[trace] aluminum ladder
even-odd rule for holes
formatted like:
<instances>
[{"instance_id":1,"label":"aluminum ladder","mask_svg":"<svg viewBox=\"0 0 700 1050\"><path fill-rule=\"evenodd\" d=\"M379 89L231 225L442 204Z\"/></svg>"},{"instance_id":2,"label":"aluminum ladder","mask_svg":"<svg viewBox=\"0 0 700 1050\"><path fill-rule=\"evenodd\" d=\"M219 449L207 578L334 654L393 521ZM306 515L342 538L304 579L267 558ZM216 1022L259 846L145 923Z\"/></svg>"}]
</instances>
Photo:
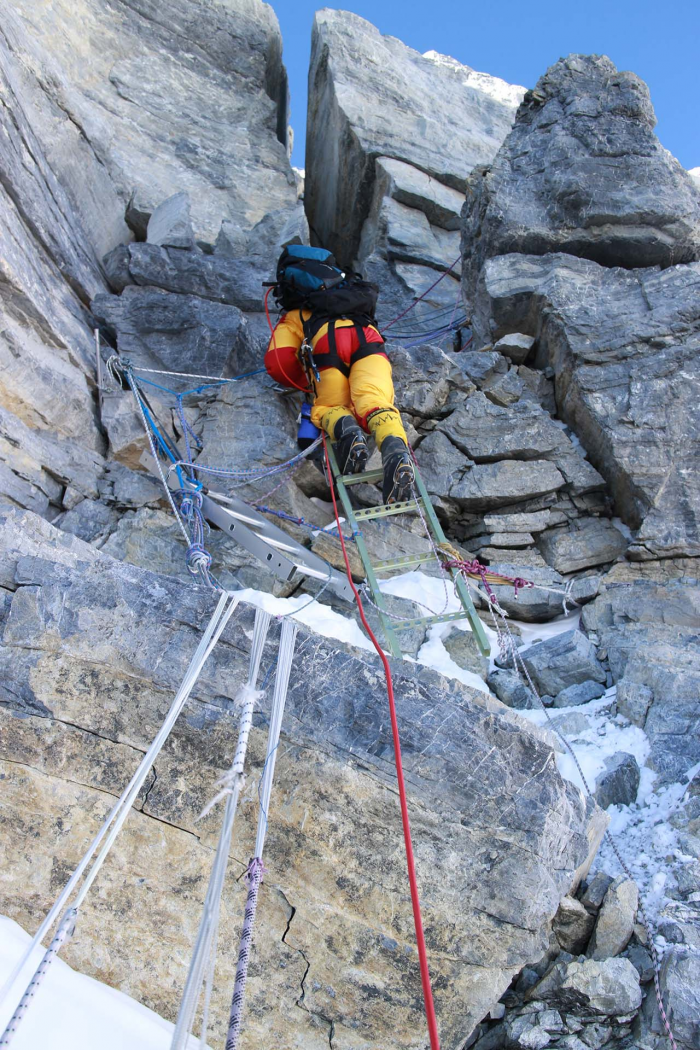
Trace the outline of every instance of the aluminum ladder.
<instances>
[{"instance_id":1,"label":"aluminum ladder","mask_svg":"<svg viewBox=\"0 0 700 1050\"><path fill-rule=\"evenodd\" d=\"M337 490L363 565L366 577L388 647L393 657L401 657L402 653L397 633L408 629L467 618L482 654L487 657L491 651L489 642L462 575L455 569L449 570L455 585L455 589L462 606L462 611L398 620L389 613L376 575L388 572L405 571L435 561L434 550L373 563L370 558L360 526L365 522L405 513L418 513L420 508L434 545L438 547L447 541L418 468L414 463L416 497L407 501L360 510L353 509L347 489L353 485L380 481L384 475L381 469L365 471L359 474L341 475L332 446L328 441L327 450Z\"/></svg>"}]
</instances>

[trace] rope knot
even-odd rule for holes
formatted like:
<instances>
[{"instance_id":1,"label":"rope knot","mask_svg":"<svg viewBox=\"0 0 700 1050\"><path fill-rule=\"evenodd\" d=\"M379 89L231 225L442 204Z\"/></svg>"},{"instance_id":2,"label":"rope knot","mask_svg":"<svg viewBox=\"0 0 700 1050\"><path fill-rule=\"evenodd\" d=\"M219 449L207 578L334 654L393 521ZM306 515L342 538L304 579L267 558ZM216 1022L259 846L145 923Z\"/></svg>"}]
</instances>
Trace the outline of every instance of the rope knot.
<instances>
[{"instance_id":1,"label":"rope knot","mask_svg":"<svg viewBox=\"0 0 700 1050\"><path fill-rule=\"evenodd\" d=\"M262 858L258 857L254 857L250 861L248 868L245 874L245 881L249 885L255 882L260 882L264 875L268 873L268 869L264 865Z\"/></svg>"},{"instance_id":2,"label":"rope knot","mask_svg":"<svg viewBox=\"0 0 700 1050\"><path fill-rule=\"evenodd\" d=\"M211 566L212 562L212 556L200 543L191 544L186 553L186 564L188 571L194 576L198 576L202 571L205 575Z\"/></svg>"}]
</instances>

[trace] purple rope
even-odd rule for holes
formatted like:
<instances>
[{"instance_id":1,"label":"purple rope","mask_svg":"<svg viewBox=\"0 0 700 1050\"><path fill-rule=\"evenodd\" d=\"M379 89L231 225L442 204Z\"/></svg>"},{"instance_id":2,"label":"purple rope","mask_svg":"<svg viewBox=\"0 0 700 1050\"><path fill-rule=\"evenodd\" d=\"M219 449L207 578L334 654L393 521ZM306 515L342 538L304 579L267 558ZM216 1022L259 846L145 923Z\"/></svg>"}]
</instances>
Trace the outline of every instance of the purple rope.
<instances>
[{"instance_id":1,"label":"purple rope","mask_svg":"<svg viewBox=\"0 0 700 1050\"><path fill-rule=\"evenodd\" d=\"M252 947L253 929L255 920L259 887L265 870L262 859L257 857L251 860L246 877L249 885L241 934L227 1040L225 1046L225 1050L237 1050L241 1027L248 968Z\"/></svg>"}]
</instances>

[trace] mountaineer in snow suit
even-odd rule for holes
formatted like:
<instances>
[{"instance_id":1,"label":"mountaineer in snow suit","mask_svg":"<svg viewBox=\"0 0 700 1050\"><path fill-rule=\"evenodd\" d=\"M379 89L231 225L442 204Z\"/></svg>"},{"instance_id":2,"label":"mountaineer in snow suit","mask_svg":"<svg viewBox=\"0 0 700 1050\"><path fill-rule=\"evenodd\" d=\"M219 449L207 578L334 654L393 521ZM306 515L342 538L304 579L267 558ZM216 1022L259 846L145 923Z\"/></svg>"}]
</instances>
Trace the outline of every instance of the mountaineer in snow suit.
<instances>
[{"instance_id":1,"label":"mountaineer in snow suit","mask_svg":"<svg viewBox=\"0 0 700 1050\"><path fill-rule=\"evenodd\" d=\"M384 504L410 499L414 478L414 470L399 412L395 407L391 366L373 316L378 289L354 274L339 271L332 256L327 250L294 245L285 249L278 265L275 295L284 312L274 328L265 357L265 366L270 376L282 385L306 389L308 373L299 358L302 346L309 348L319 378L311 378L315 397L310 417L313 424L326 432L333 443L341 473L360 473L365 467L369 454L365 433L371 433L381 454L384 474L382 490ZM308 285L320 279L322 284L308 291Z\"/></svg>"}]
</instances>

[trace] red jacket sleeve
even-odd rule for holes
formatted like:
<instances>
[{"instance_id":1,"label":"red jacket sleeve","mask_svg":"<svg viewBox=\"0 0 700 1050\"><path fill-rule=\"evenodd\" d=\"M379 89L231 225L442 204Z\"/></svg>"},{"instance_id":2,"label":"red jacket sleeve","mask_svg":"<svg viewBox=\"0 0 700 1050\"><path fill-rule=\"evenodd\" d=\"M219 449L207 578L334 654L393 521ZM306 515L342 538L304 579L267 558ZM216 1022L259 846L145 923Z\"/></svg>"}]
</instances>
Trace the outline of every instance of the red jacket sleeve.
<instances>
[{"instance_id":1,"label":"red jacket sleeve","mask_svg":"<svg viewBox=\"0 0 700 1050\"><path fill-rule=\"evenodd\" d=\"M264 358L264 365L268 373L275 381L284 386L291 387L297 386L305 389L307 385L305 374L297 356L303 339L303 331L300 321L292 315L287 314L282 317L275 327Z\"/></svg>"}]
</instances>

